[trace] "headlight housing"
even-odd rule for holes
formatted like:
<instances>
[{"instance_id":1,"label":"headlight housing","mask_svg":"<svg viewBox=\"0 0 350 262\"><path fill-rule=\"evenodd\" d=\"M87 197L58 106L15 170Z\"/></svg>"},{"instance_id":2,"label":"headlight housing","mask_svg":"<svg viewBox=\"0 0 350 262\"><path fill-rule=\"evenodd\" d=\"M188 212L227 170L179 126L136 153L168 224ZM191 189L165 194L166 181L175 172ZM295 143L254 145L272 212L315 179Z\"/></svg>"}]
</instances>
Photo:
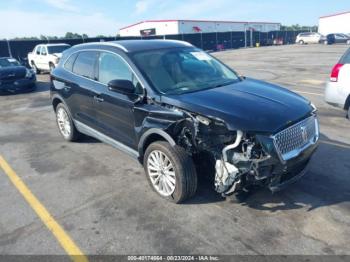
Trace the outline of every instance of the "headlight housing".
<instances>
[{"instance_id":1,"label":"headlight housing","mask_svg":"<svg viewBox=\"0 0 350 262\"><path fill-rule=\"evenodd\" d=\"M32 78L35 73L32 69L26 69L26 76L24 77L28 78Z\"/></svg>"},{"instance_id":2,"label":"headlight housing","mask_svg":"<svg viewBox=\"0 0 350 262\"><path fill-rule=\"evenodd\" d=\"M59 57L55 57L54 60L55 64L58 64L60 60L60 58Z\"/></svg>"},{"instance_id":3,"label":"headlight housing","mask_svg":"<svg viewBox=\"0 0 350 262\"><path fill-rule=\"evenodd\" d=\"M312 113L316 113L318 110L316 106L312 103L310 103L310 105L312 108L313 109Z\"/></svg>"}]
</instances>

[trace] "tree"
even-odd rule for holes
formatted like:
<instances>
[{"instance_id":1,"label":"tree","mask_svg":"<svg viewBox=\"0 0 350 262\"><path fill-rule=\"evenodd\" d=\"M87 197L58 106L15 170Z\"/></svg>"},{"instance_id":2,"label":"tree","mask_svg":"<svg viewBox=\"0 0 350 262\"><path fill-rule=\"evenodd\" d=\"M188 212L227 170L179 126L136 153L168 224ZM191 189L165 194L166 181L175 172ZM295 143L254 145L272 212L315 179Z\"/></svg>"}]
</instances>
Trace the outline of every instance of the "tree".
<instances>
[{"instance_id":1,"label":"tree","mask_svg":"<svg viewBox=\"0 0 350 262\"><path fill-rule=\"evenodd\" d=\"M282 25L281 27L281 31L308 31L317 32L318 30L318 26L314 25L315 26L300 26L299 24L295 24L295 25L288 26Z\"/></svg>"}]
</instances>

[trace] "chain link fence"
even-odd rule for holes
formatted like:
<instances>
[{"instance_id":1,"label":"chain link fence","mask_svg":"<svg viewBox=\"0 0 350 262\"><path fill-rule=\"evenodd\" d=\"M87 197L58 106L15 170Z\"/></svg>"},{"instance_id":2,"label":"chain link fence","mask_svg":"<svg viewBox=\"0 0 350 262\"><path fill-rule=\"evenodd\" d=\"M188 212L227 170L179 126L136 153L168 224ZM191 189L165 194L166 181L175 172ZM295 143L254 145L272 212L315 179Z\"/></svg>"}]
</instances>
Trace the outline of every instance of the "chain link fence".
<instances>
[{"instance_id":1,"label":"chain link fence","mask_svg":"<svg viewBox=\"0 0 350 262\"><path fill-rule=\"evenodd\" d=\"M23 62L26 61L27 54L33 50L35 46L39 44L56 43L66 43L72 45L82 44L80 43L107 41L137 39L169 39L186 41L199 48L206 50L216 51L246 47L251 47L272 45L291 44L295 42L296 36L301 32L297 31L276 31L268 32L245 31L241 32L228 32L206 33L183 34L159 36L137 37L119 37L97 38L66 39L52 40L4 40L0 41L0 57L13 57Z\"/></svg>"}]
</instances>

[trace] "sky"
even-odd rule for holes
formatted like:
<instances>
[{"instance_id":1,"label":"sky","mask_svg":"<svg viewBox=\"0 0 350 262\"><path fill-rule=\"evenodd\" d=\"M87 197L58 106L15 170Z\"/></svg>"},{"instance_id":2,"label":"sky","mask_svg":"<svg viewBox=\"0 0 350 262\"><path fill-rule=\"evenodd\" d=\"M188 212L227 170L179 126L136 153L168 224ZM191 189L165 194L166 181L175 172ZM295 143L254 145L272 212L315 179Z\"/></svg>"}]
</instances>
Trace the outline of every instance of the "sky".
<instances>
[{"instance_id":1,"label":"sky","mask_svg":"<svg viewBox=\"0 0 350 262\"><path fill-rule=\"evenodd\" d=\"M189 19L249 21L258 21L279 22L285 25L297 24L310 26L317 25L319 16L346 11L350 11L350 0L275 0L165 0L58 0L0 0L0 38L10 38L26 36L38 36L42 35L53 36L63 36L67 32L85 33L90 36L103 35L115 36L120 28L143 20L166 19Z\"/></svg>"}]
</instances>

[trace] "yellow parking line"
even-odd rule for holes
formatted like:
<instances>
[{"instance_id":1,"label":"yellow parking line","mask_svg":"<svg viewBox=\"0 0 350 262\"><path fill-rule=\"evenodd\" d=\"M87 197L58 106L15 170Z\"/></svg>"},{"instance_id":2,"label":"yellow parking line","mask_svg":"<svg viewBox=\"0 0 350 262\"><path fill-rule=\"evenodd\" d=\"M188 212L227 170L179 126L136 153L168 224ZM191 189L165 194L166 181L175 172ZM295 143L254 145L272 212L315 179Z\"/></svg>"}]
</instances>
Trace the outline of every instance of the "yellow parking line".
<instances>
[{"instance_id":1,"label":"yellow parking line","mask_svg":"<svg viewBox=\"0 0 350 262\"><path fill-rule=\"evenodd\" d=\"M89 260L87 258L64 230L56 221L47 210L40 202L31 192L30 190L5 160L0 154L0 166L4 171L14 185L17 189L22 195L31 207L36 213L49 230L50 230L66 252L70 257L72 261L77 262L86 262Z\"/></svg>"}]
</instances>

